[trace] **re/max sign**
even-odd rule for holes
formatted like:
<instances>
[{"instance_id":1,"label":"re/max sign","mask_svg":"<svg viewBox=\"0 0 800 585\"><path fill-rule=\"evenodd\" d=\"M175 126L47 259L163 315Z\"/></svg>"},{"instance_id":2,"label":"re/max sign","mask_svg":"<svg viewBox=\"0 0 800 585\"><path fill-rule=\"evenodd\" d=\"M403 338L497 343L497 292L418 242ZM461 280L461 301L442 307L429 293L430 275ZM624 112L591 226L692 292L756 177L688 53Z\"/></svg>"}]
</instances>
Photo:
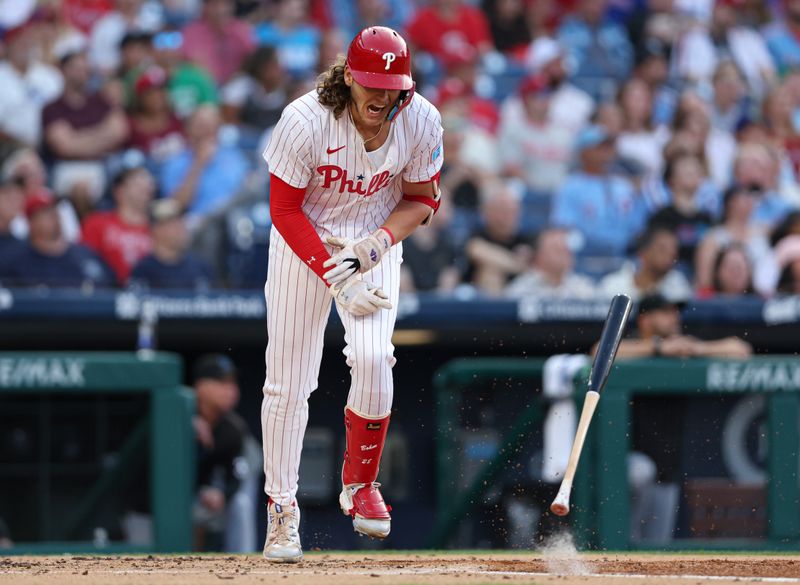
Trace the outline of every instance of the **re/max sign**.
<instances>
[{"instance_id":1,"label":"re/max sign","mask_svg":"<svg viewBox=\"0 0 800 585\"><path fill-rule=\"evenodd\" d=\"M759 391L800 391L800 363L757 363L717 362L709 365L706 377L706 385L708 390L727 391L740 391L744 390Z\"/></svg>"},{"instance_id":2,"label":"re/max sign","mask_svg":"<svg viewBox=\"0 0 800 585\"><path fill-rule=\"evenodd\" d=\"M13 388L40 387L80 387L85 385L84 372L85 362L79 359L59 358L18 359L14 358L0 358L0 387Z\"/></svg>"}]
</instances>

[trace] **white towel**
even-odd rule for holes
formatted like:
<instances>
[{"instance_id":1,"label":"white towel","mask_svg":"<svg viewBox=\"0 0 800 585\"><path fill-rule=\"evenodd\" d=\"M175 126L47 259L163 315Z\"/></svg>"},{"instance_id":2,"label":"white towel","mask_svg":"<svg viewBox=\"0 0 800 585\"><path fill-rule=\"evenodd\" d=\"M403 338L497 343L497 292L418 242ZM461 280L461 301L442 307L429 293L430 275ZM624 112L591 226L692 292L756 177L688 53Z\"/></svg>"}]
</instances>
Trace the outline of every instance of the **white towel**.
<instances>
[{"instance_id":1,"label":"white towel","mask_svg":"<svg viewBox=\"0 0 800 585\"><path fill-rule=\"evenodd\" d=\"M543 480L552 483L560 482L566 468L577 424L577 410L573 399L574 389L573 381L577 372L589 363L589 357L581 354L559 354L551 357L545 362L543 374L543 394L555 400L548 412L545 419L543 433L543 453L542 476Z\"/></svg>"}]
</instances>

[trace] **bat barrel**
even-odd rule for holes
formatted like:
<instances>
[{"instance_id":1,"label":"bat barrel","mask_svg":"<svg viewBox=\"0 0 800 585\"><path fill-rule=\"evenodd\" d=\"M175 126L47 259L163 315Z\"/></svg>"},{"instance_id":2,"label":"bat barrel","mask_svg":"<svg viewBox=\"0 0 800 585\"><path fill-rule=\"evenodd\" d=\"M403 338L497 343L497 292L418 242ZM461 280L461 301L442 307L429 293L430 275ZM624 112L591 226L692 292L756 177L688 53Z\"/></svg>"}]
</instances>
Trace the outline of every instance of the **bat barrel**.
<instances>
[{"instance_id":1,"label":"bat barrel","mask_svg":"<svg viewBox=\"0 0 800 585\"><path fill-rule=\"evenodd\" d=\"M611 302L589 378L588 389L599 393L605 384L609 374L626 325L629 317L632 305L631 299L626 295L620 294L614 296Z\"/></svg>"}]
</instances>

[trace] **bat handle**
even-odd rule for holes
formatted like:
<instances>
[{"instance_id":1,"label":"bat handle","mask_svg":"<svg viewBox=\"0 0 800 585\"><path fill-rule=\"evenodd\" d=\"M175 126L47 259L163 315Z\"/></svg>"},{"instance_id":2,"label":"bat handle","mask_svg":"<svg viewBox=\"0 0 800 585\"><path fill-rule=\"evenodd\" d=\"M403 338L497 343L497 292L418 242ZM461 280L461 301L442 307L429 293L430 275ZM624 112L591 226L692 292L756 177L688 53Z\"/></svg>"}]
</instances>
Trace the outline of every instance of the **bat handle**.
<instances>
[{"instance_id":1,"label":"bat handle","mask_svg":"<svg viewBox=\"0 0 800 585\"><path fill-rule=\"evenodd\" d=\"M559 491L550 508L553 513L560 516L566 516L569 512L569 504L572 485L589 426L600 397L598 392L590 390L586 393L583 408L565 472Z\"/></svg>"}]
</instances>

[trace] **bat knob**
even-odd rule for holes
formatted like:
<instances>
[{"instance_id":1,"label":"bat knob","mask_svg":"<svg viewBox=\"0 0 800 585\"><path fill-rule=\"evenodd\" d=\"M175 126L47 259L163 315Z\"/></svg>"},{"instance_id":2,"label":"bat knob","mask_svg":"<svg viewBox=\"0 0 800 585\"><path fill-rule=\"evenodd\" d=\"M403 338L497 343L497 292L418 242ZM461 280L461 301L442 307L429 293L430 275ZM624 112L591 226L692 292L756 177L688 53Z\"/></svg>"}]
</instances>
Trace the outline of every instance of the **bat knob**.
<instances>
[{"instance_id":1,"label":"bat knob","mask_svg":"<svg viewBox=\"0 0 800 585\"><path fill-rule=\"evenodd\" d=\"M569 514L570 506L570 502L571 482L565 481L561 486L557 495L551 504L550 509L552 513L558 516L565 516Z\"/></svg>"}]
</instances>

